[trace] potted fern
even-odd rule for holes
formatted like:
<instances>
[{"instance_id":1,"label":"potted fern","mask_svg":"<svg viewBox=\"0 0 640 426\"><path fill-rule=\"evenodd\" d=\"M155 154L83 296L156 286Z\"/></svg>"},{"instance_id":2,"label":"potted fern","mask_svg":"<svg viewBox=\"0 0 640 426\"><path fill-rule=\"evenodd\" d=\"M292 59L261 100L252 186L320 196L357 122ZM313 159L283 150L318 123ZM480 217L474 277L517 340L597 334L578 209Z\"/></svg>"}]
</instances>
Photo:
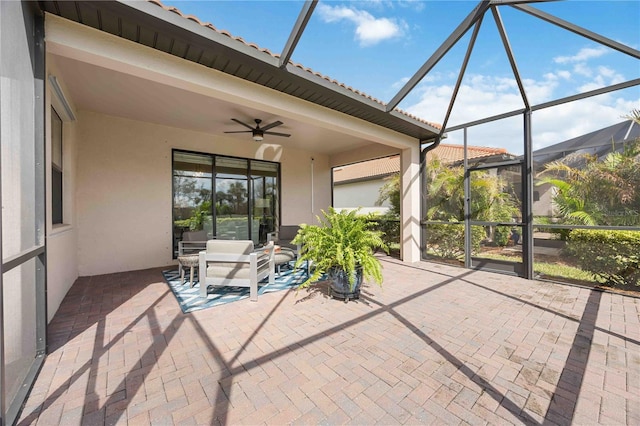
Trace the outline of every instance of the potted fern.
<instances>
[{"instance_id":1,"label":"potted fern","mask_svg":"<svg viewBox=\"0 0 640 426\"><path fill-rule=\"evenodd\" d=\"M313 271L305 282L301 284L299 288L307 287L321 278L324 273L329 281L330 296L346 300L359 298L360 289L363 279L375 281L378 285L382 285L382 266L380 262L374 255L374 250L380 248L388 253L388 248L382 238L382 232L372 230L371 215L358 215L359 210L338 212L331 206L328 212L322 211L322 217L317 217L321 225L310 225L302 224L295 238L292 243L301 245L301 250L295 267L300 267L302 263L307 262L313 267Z\"/></svg>"}]
</instances>

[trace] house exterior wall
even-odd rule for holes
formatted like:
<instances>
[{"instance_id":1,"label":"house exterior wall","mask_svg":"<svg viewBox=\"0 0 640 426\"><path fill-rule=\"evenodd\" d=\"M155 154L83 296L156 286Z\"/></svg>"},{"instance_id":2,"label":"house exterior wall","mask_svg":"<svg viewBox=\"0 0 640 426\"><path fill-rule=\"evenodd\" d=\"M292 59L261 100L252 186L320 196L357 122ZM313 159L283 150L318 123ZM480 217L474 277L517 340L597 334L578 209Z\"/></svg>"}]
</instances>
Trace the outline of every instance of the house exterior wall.
<instances>
[{"instance_id":1,"label":"house exterior wall","mask_svg":"<svg viewBox=\"0 0 640 426\"><path fill-rule=\"evenodd\" d=\"M51 107L53 106L63 121L63 224L53 225L52 220L51 185L46 185L47 256L47 320L50 322L66 294L78 276L78 253L77 234L78 224L76 218L75 193L77 157L77 122L72 120L66 115L61 103L52 90L50 81L46 80L45 116L46 164L46 181L51 183L51 131ZM61 88L66 93L64 80L56 68L55 60L49 56L47 60L47 75L52 75L56 77ZM75 110L72 99L67 98L71 108Z\"/></svg>"},{"instance_id":2,"label":"house exterior wall","mask_svg":"<svg viewBox=\"0 0 640 426\"><path fill-rule=\"evenodd\" d=\"M78 122L79 129L77 190L78 218L78 271L80 276L94 275L162 266L176 263L172 258L172 182L171 169L172 149L178 149L281 162L281 224L313 223L311 207L311 162L313 157L314 206L318 212L330 205L330 170L327 156L266 144L257 144L252 141L244 143L237 140L142 122L124 119L80 110Z\"/></svg>"},{"instance_id":3,"label":"house exterior wall","mask_svg":"<svg viewBox=\"0 0 640 426\"><path fill-rule=\"evenodd\" d=\"M146 268L172 264L171 149L178 149L281 162L281 225L292 225L315 222L316 215L331 205L331 166L346 160L344 155L339 160L300 149L283 149L280 145L258 144L250 140L243 144L234 138L186 130L79 110L76 115L77 172L73 179L76 210L74 219L65 232L56 230L51 235L59 240L50 257L53 270L59 269L54 279L67 284L60 284L60 294L64 294L73 281L72 276L83 276ZM47 50L50 58L62 57L85 62L147 80L233 103L239 106L264 110L370 141L373 145L386 144L394 147L378 147L385 152L398 150L415 143L411 138L280 93L269 88L248 84L242 80L181 59L47 14L46 19Z\"/></svg>"},{"instance_id":4,"label":"house exterior wall","mask_svg":"<svg viewBox=\"0 0 640 426\"><path fill-rule=\"evenodd\" d=\"M553 201L554 195L554 186L545 183L534 188L534 192L538 192L538 200L533 202L533 215L536 216L550 217L554 217Z\"/></svg>"},{"instance_id":5,"label":"house exterior wall","mask_svg":"<svg viewBox=\"0 0 640 426\"><path fill-rule=\"evenodd\" d=\"M420 238L420 152L420 147L416 145L410 148L402 150L400 158L400 182L401 187L400 204L401 236L401 257L404 262L419 262L421 257L420 248L421 243Z\"/></svg>"},{"instance_id":6,"label":"house exterior wall","mask_svg":"<svg viewBox=\"0 0 640 426\"><path fill-rule=\"evenodd\" d=\"M334 207L352 209L361 207L363 213L374 212L384 214L389 210L390 204L387 199L381 206L376 206L375 203L379 196L379 190L384 184L386 180L379 178L368 180L342 184L334 186L333 201Z\"/></svg>"}]
</instances>

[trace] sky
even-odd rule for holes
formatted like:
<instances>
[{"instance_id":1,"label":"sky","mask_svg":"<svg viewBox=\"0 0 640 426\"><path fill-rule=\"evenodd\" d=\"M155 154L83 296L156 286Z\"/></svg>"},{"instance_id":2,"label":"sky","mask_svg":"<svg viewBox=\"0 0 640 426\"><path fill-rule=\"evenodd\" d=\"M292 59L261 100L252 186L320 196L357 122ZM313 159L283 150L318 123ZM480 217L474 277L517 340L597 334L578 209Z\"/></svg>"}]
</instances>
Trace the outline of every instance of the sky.
<instances>
[{"instance_id":1,"label":"sky","mask_svg":"<svg viewBox=\"0 0 640 426\"><path fill-rule=\"evenodd\" d=\"M370 0L366 1L320 1L317 6L293 55L292 60L384 102L389 102L474 8L477 1ZM635 79L640 78L640 60L606 47L508 6L500 6L497 11L505 29L530 104L534 105ZM483 21L475 45L448 123L449 127L522 108L524 106L492 13L487 13ZM302 1L209 1L164 0L165 5L172 6L245 40L276 53L282 51L303 5ZM621 122L634 109L640 109L640 85L630 88L534 112L532 127L534 150ZM635 49L640 50L640 0L574 1L569 0L532 4L536 8ZM443 122L471 35L469 30L400 104L399 108L430 122ZM468 144L482 146L503 147L513 154L522 154L522 116L470 128L468 132ZM448 133L447 143L462 143L462 131Z\"/></svg>"}]
</instances>

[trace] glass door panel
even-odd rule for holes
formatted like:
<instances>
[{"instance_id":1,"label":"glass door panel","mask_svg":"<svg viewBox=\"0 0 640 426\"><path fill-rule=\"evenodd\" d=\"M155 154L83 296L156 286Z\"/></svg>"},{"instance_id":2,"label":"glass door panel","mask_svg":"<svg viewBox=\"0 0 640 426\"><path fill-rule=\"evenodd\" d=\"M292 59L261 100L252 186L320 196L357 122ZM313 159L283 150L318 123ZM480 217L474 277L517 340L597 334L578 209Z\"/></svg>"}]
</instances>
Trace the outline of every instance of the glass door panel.
<instances>
[{"instance_id":1,"label":"glass door panel","mask_svg":"<svg viewBox=\"0 0 640 426\"><path fill-rule=\"evenodd\" d=\"M255 244L263 244L267 242L267 234L274 232L278 218L277 187L277 174L278 168L277 164L258 161L251 161L252 202L253 205L251 223L252 223L252 238Z\"/></svg>"},{"instance_id":2,"label":"glass door panel","mask_svg":"<svg viewBox=\"0 0 640 426\"><path fill-rule=\"evenodd\" d=\"M215 233L217 239L240 240L250 239L249 218L249 192L247 175L248 161L243 159L216 157L215 166L215 206L216 210Z\"/></svg>"},{"instance_id":3,"label":"glass door panel","mask_svg":"<svg viewBox=\"0 0 640 426\"><path fill-rule=\"evenodd\" d=\"M221 156L211 154L177 151L173 152L173 238L174 258L177 257L178 242L182 240L199 241L215 238L223 239L252 240L256 245L266 243L268 234L277 230L279 222L279 163Z\"/></svg>"},{"instance_id":4,"label":"glass door panel","mask_svg":"<svg viewBox=\"0 0 640 426\"><path fill-rule=\"evenodd\" d=\"M213 163L210 155L204 155L180 152L174 152L173 183L174 198L173 203L173 249L177 256L178 240L205 240L213 237L212 188L212 169Z\"/></svg>"},{"instance_id":5,"label":"glass door panel","mask_svg":"<svg viewBox=\"0 0 640 426\"><path fill-rule=\"evenodd\" d=\"M522 255L522 164L479 168L469 170L469 220L471 232L471 266L476 267L511 272L521 275L523 271L522 264L523 260Z\"/></svg>"}]
</instances>

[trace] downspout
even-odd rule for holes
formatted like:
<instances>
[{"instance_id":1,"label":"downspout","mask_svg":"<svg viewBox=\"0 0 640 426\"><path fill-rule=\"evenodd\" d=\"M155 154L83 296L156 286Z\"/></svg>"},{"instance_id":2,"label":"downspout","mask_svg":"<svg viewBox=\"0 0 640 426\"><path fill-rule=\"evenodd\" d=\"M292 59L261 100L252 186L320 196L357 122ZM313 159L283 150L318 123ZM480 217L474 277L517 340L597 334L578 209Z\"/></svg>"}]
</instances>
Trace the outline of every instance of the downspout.
<instances>
[{"instance_id":1,"label":"downspout","mask_svg":"<svg viewBox=\"0 0 640 426\"><path fill-rule=\"evenodd\" d=\"M420 140L419 143L421 148L420 153L420 165L419 169L421 201L420 202L420 243L421 259L425 259L426 255L426 228L422 222L424 220L427 210L425 191L426 191L426 159L428 152L433 150L438 147L442 139L447 137L446 133L441 132L436 138L428 140ZM425 143L430 145L422 147Z\"/></svg>"}]
</instances>

